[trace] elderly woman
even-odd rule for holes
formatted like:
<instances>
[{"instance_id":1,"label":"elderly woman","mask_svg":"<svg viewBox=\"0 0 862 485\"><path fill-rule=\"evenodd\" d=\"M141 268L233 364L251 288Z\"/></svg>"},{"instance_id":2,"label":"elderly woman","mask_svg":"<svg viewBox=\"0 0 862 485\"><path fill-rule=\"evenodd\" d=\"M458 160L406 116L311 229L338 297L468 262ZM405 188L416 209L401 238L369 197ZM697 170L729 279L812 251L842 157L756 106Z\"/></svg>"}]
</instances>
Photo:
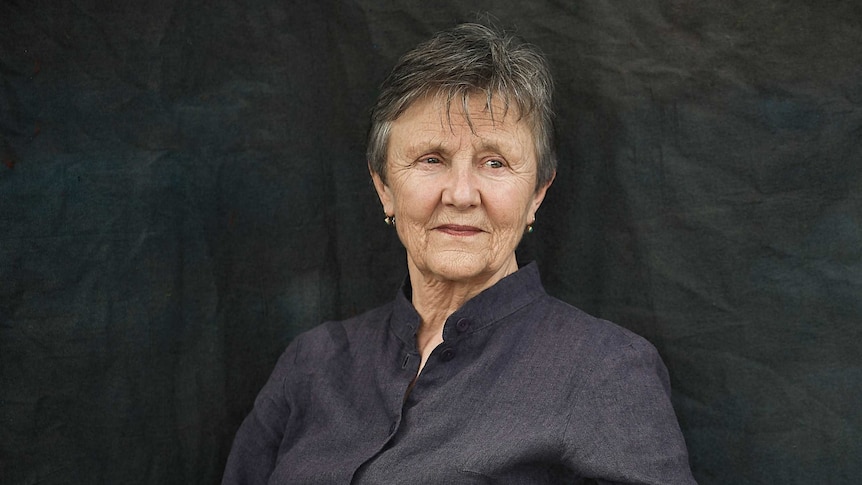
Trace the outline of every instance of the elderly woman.
<instances>
[{"instance_id":1,"label":"elderly woman","mask_svg":"<svg viewBox=\"0 0 862 485\"><path fill-rule=\"evenodd\" d=\"M519 268L514 252L524 232L531 232L540 205L555 176L551 113L552 82L545 59L534 48L484 26L469 23L441 33L404 56L384 83L373 113L368 148L369 169L388 224L394 227L406 250L409 276L392 303L344 321L329 322L297 337L288 347L236 435L223 484L352 483L387 484L426 483L693 483L684 442L670 404L667 372L654 348L641 338L613 324L595 318L544 293L535 263Z\"/></svg>"}]
</instances>

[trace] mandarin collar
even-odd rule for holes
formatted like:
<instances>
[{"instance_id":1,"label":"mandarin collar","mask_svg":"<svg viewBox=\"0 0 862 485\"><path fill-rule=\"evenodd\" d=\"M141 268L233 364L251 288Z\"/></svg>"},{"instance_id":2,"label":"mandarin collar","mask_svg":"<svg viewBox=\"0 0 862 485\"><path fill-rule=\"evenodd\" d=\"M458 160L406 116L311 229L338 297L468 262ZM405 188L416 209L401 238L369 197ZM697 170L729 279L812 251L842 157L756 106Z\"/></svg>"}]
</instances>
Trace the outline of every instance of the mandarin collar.
<instances>
[{"instance_id":1,"label":"mandarin collar","mask_svg":"<svg viewBox=\"0 0 862 485\"><path fill-rule=\"evenodd\" d=\"M444 342L461 333L468 334L485 327L489 326L528 304L545 293L541 283L538 267L535 262L531 262L475 296L448 317L443 330ZM395 297L391 322L392 331L411 348L415 348L417 331L420 323L420 318L411 301L412 289L408 276Z\"/></svg>"}]
</instances>

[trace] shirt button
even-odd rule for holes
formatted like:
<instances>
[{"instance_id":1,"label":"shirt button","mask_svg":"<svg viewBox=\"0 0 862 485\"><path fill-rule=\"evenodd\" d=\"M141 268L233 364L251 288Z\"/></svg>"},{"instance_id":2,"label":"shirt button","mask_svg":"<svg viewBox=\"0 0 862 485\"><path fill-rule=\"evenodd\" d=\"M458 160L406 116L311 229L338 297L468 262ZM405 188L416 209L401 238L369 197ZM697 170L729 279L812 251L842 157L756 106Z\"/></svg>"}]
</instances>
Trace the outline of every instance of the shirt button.
<instances>
[{"instance_id":1,"label":"shirt button","mask_svg":"<svg viewBox=\"0 0 862 485\"><path fill-rule=\"evenodd\" d=\"M453 359L455 355L455 352L453 348L449 347L442 350L440 355L440 359L445 362L445 361L449 361Z\"/></svg>"},{"instance_id":2,"label":"shirt button","mask_svg":"<svg viewBox=\"0 0 862 485\"><path fill-rule=\"evenodd\" d=\"M457 321L456 325L456 329L460 332L464 332L469 329L471 323L469 319L463 318L461 318Z\"/></svg>"}]
</instances>

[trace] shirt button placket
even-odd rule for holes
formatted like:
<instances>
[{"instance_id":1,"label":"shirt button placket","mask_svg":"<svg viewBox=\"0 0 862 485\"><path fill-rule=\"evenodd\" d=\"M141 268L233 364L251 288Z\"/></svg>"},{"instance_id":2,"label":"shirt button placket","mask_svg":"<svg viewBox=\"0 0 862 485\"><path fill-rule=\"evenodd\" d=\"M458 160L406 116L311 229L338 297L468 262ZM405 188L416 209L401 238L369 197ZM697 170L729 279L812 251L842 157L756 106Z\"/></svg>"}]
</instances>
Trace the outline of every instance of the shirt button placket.
<instances>
[{"instance_id":1,"label":"shirt button placket","mask_svg":"<svg viewBox=\"0 0 862 485\"><path fill-rule=\"evenodd\" d=\"M445 362L447 362L453 359L455 355L455 351L452 347L448 347L444 349L443 349L440 354L440 359Z\"/></svg>"}]
</instances>

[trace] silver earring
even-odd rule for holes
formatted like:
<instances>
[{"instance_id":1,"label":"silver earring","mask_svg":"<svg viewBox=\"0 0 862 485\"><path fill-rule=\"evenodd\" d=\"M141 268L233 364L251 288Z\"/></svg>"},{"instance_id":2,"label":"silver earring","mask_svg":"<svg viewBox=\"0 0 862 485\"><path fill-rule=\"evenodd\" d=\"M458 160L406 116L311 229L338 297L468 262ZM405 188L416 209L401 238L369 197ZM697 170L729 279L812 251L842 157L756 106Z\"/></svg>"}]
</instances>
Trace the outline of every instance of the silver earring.
<instances>
[{"instance_id":1,"label":"silver earring","mask_svg":"<svg viewBox=\"0 0 862 485\"><path fill-rule=\"evenodd\" d=\"M533 221L534 222L529 223L526 228L526 232L528 233L532 233L534 232L534 228L533 225L535 222L535 215Z\"/></svg>"},{"instance_id":2,"label":"silver earring","mask_svg":"<svg viewBox=\"0 0 862 485\"><path fill-rule=\"evenodd\" d=\"M387 215L384 219L384 221L388 226L393 227L395 226L395 217L394 215L392 216Z\"/></svg>"}]
</instances>

